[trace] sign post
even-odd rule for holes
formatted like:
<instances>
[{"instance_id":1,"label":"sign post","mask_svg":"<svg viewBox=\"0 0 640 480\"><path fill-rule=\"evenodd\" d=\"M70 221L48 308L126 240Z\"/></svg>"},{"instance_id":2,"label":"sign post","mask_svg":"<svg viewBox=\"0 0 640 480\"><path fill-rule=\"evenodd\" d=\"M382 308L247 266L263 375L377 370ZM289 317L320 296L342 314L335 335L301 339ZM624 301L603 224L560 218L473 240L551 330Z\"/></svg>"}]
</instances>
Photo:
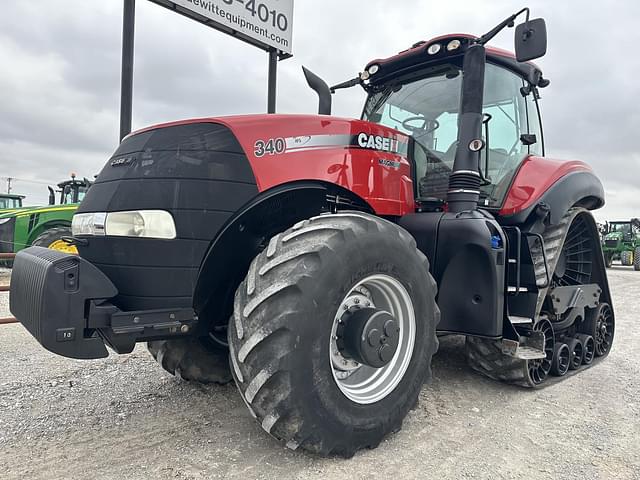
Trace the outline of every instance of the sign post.
<instances>
[{"instance_id":1,"label":"sign post","mask_svg":"<svg viewBox=\"0 0 640 480\"><path fill-rule=\"evenodd\" d=\"M255 46L268 52L268 83L267 113L275 113L276 103L277 62L292 56L293 0L149 0L152 2ZM121 89L120 140L131 131L135 6L135 0L124 0L123 19Z\"/></svg>"},{"instance_id":2,"label":"sign post","mask_svg":"<svg viewBox=\"0 0 640 480\"><path fill-rule=\"evenodd\" d=\"M268 90L267 113L272 114L276 112L277 69L278 55L277 50L273 49L269 51L268 79Z\"/></svg>"},{"instance_id":3,"label":"sign post","mask_svg":"<svg viewBox=\"0 0 640 480\"><path fill-rule=\"evenodd\" d=\"M133 81L134 36L135 18L135 0L124 0L123 17L121 82L120 126L120 141L131 132Z\"/></svg>"}]
</instances>

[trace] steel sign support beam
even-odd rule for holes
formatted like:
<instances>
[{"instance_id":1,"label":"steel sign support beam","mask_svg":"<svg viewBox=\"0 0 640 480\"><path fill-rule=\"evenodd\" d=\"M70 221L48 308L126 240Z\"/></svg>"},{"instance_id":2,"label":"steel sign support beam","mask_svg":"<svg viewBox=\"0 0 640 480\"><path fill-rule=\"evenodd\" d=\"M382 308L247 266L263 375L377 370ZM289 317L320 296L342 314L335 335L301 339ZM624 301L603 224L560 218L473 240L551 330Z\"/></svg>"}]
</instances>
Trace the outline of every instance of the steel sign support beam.
<instances>
[{"instance_id":1,"label":"steel sign support beam","mask_svg":"<svg viewBox=\"0 0 640 480\"><path fill-rule=\"evenodd\" d=\"M135 16L135 0L124 0L123 7L122 51L121 82L120 123L120 141L131 132L132 118L133 80L134 44Z\"/></svg>"},{"instance_id":2,"label":"steel sign support beam","mask_svg":"<svg viewBox=\"0 0 640 480\"><path fill-rule=\"evenodd\" d=\"M277 80L277 71L278 53L276 49L271 49L268 54L269 56L268 81L268 92L267 109L267 113L272 114L276 112L276 102Z\"/></svg>"}]
</instances>

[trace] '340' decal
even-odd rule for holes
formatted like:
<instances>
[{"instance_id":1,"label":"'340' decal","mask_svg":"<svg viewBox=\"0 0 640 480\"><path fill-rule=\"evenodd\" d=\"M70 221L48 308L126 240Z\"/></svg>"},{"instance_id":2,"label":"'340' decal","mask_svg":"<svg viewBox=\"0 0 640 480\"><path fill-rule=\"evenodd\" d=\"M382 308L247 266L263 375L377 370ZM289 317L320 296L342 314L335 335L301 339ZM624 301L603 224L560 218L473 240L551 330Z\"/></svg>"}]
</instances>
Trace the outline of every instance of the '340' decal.
<instances>
[{"instance_id":1,"label":"'340' decal","mask_svg":"<svg viewBox=\"0 0 640 480\"><path fill-rule=\"evenodd\" d=\"M257 157L261 157L265 155L272 155L284 153L286 149L286 141L282 138L276 138L274 139L269 139L265 141L261 140L257 140L254 145L254 155Z\"/></svg>"}]
</instances>

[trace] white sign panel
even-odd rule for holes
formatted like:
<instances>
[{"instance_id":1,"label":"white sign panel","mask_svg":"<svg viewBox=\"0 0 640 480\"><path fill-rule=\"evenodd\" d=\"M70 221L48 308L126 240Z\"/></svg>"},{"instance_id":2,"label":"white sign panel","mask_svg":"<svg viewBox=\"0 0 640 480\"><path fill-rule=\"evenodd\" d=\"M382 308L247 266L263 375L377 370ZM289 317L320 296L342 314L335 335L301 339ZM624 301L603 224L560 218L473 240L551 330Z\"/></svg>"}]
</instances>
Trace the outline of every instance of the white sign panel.
<instances>
[{"instance_id":1,"label":"white sign panel","mask_svg":"<svg viewBox=\"0 0 640 480\"><path fill-rule=\"evenodd\" d=\"M220 29L229 33L238 33L253 40L253 43L263 47L272 47L287 54L292 54L293 0L172 0L172 2L151 0L166 5L172 3L224 27ZM181 13L190 16L187 12L176 9Z\"/></svg>"}]
</instances>

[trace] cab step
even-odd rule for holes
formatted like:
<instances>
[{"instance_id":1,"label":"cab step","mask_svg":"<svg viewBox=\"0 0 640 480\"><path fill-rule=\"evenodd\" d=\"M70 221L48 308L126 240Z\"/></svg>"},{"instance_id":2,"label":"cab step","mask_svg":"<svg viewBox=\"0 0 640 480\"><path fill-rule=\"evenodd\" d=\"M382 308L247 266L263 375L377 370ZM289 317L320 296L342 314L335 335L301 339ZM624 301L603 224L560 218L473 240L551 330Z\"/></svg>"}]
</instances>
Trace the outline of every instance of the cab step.
<instances>
[{"instance_id":1,"label":"cab step","mask_svg":"<svg viewBox=\"0 0 640 480\"><path fill-rule=\"evenodd\" d=\"M508 355L523 360L533 360L546 358L546 354L542 347L543 347L543 337L541 343L541 339L538 335L534 335L531 337L521 337L521 342L508 339L502 339L502 345L501 345L503 354Z\"/></svg>"},{"instance_id":2,"label":"cab step","mask_svg":"<svg viewBox=\"0 0 640 480\"><path fill-rule=\"evenodd\" d=\"M510 322L514 325L532 325L533 323L533 319L526 317L511 315L508 316Z\"/></svg>"}]
</instances>

